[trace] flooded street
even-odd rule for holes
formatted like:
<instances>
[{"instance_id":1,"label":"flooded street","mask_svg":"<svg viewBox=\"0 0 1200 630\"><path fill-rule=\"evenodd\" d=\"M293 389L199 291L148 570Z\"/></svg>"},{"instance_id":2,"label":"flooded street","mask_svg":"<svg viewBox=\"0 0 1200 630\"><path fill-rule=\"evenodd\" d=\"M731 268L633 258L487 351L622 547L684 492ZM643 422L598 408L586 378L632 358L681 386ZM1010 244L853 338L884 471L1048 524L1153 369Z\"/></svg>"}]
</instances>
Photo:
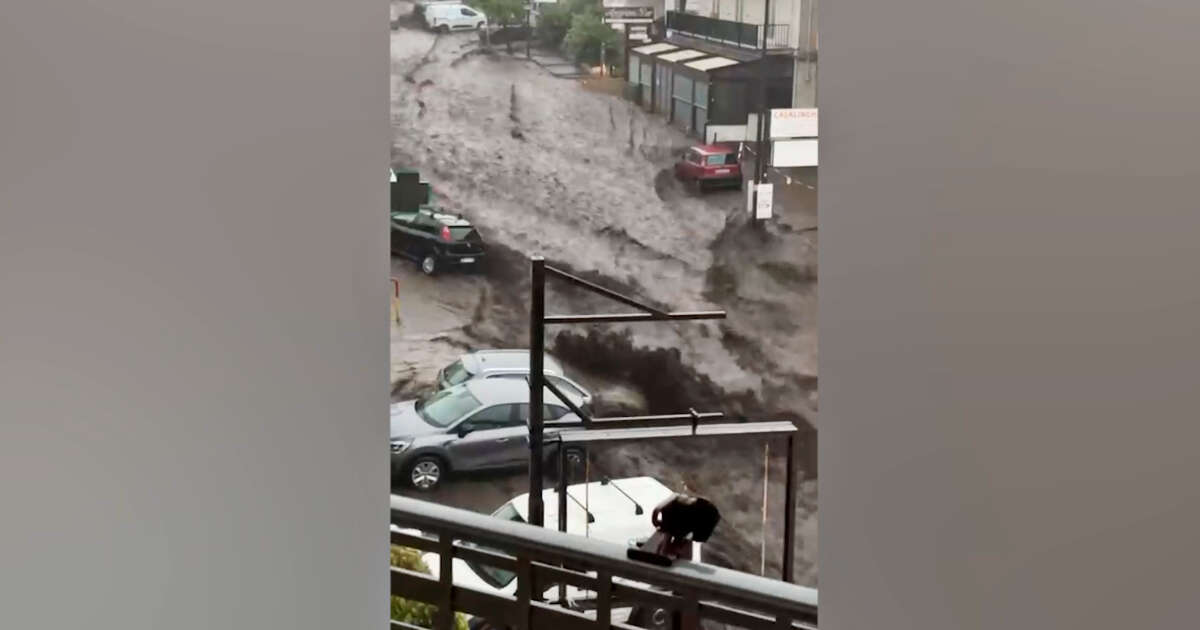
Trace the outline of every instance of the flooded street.
<instances>
[{"instance_id":1,"label":"flooded street","mask_svg":"<svg viewBox=\"0 0 1200 630\"><path fill-rule=\"evenodd\" d=\"M400 283L400 323L392 326L393 399L402 400L429 390L438 369L474 348L528 347L528 255L541 254L551 264L670 310L727 310L727 320L671 324L576 326L548 330L547 345L598 395L598 413L676 413L691 408L751 417L816 422L816 192L800 194L763 230L747 224L744 191L697 194L681 186L670 172L674 159L693 142L659 118L580 80L557 78L533 61L481 51L474 32L436 36L407 22L412 4L394 1L392 41L393 166L418 169L432 185L438 204L473 221L489 247L486 267L480 274L424 277L410 261L393 259L393 275ZM594 473L616 476L651 474L677 489L684 485L715 500L724 518L710 547L715 562L758 573L762 512L764 446L761 441L716 443L689 440L593 449ZM525 490L525 474L458 479L430 499L486 512ZM812 586L816 581L816 480L806 482L798 505L797 579ZM551 281L547 289L547 312L611 312L626 308ZM782 539L782 442L771 444L767 539ZM768 574L778 574L778 549L768 549Z\"/></svg>"}]
</instances>

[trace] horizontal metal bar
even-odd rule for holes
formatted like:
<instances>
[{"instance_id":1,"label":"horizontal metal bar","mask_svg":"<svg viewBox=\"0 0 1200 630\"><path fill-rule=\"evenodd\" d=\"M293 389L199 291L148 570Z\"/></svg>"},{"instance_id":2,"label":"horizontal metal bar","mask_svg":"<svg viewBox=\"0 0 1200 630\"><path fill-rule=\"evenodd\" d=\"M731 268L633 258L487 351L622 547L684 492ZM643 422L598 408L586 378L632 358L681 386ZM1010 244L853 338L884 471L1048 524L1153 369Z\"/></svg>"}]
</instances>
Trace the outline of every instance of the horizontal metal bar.
<instances>
[{"instance_id":1,"label":"horizontal metal bar","mask_svg":"<svg viewBox=\"0 0 1200 630\"><path fill-rule=\"evenodd\" d=\"M547 265L544 270L550 274L575 285L637 309L657 315L666 315L663 311L617 292L598 285L553 267Z\"/></svg>"},{"instance_id":2,"label":"horizontal metal bar","mask_svg":"<svg viewBox=\"0 0 1200 630\"><path fill-rule=\"evenodd\" d=\"M391 531L391 544L402 547L414 549L419 551L434 552L438 551L438 541L430 537L405 533L401 532Z\"/></svg>"},{"instance_id":3,"label":"horizontal metal bar","mask_svg":"<svg viewBox=\"0 0 1200 630\"><path fill-rule=\"evenodd\" d=\"M693 312L673 312L660 315L648 313L599 314L559 315L546 315L543 320L545 324L619 323L625 322L666 321L698 320L725 319L727 314L723 311L697 311Z\"/></svg>"},{"instance_id":4,"label":"horizontal metal bar","mask_svg":"<svg viewBox=\"0 0 1200 630\"><path fill-rule=\"evenodd\" d=\"M560 568L542 563L532 563L534 573L537 577L538 583L542 585L556 585L561 583L587 590L595 590L597 586L597 581L595 577L587 574Z\"/></svg>"},{"instance_id":5,"label":"horizontal metal bar","mask_svg":"<svg viewBox=\"0 0 1200 630\"><path fill-rule=\"evenodd\" d=\"M723 604L703 600L700 604L700 613L703 618L750 630L778 630L778 624L772 616L756 612L745 611L733 608ZM810 625L815 625L817 621L815 614L810 618L792 621L790 627L802 630Z\"/></svg>"},{"instance_id":6,"label":"horizontal metal bar","mask_svg":"<svg viewBox=\"0 0 1200 630\"><path fill-rule=\"evenodd\" d=\"M395 524L449 535L517 555L546 558L550 556L551 561L609 571L615 576L646 583L665 590L700 593L704 598L732 603L758 609L787 611L792 618L799 619L815 614L818 603L817 590L709 565L680 560L668 568L629 560L626 556L626 546L574 535L393 494L391 498L392 520Z\"/></svg>"},{"instance_id":7,"label":"horizontal metal bar","mask_svg":"<svg viewBox=\"0 0 1200 630\"><path fill-rule=\"evenodd\" d=\"M745 437L782 436L797 432L795 425L786 421L757 422L698 425L694 433L690 425L601 429L603 428L566 430L557 433L557 438L564 444L583 444L597 442L606 442L644 440L648 439L720 437Z\"/></svg>"},{"instance_id":8,"label":"horizontal metal bar","mask_svg":"<svg viewBox=\"0 0 1200 630\"><path fill-rule=\"evenodd\" d=\"M683 598L661 591L634 586L628 583L614 582L612 589L612 598L618 602L633 605L640 604L671 609L682 604Z\"/></svg>"},{"instance_id":9,"label":"horizontal metal bar","mask_svg":"<svg viewBox=\"0 0 1200 630\"><path fill-rule=\"evenodd\" d=\"M476 548L459 543L455 545L454 556L467 562L471 562L509 571L515 571L517 567L517 560L510 556Z\"/></svg>"},{"instance_id":10,"label":"horizontal metal bar","mask_svg":"<svg viewBox=\"0 0 1200 630\"><path fill-rule=\"evenodd\" d=\"M492 622L506 625L512 627L516 625L518 612L517 602L514 598L481 591L466 587L454 586L452 590L452 607L455 612L463 612L471 615L485 618Z\"/></svg>"},{"instance_id":11,"label":"horizontal metal bar","mask_svg":"<svg viewBox=\"0 0 1200 630\"><path fill-rule=\"evenodd\" d=\"M596 430L641 427L655 427L686 426L690 428L693 419L698 420L698 426L705 426L701 422L722 419L726 416L720 412L705 412L694 417L689 414L674 414L670 415L593 418L590 424L585 426L585 430ZM580 423L571 421L554 421L562 424L548 424L545 426L559 426L571 429L576 429L580 428Z\"/></svg>"},{"instance_id":12,"label":"horizontal metal bar","mask_svg":"<svg viewBox=\"0 0 1200 630\"><path fill-rule=\"evenodd\" d=\"M390 591L392 595L423 602L435 603L440 596L442 587L438 581L427 575L397 567L391 567L390 580Z\"/></svg>"},{"instance_id":13,"label":"horizontal metal bar","mask_svg":"<svg viewBox=\"0 0 1200 630\"><path fill-rule=\"evenodd\" d=\"M536 628L552 628L564 630L595 630L596 626L595 622L583 614L563 608L535 601L531 606L531 627Z\"/></svg>"}]
</instances>

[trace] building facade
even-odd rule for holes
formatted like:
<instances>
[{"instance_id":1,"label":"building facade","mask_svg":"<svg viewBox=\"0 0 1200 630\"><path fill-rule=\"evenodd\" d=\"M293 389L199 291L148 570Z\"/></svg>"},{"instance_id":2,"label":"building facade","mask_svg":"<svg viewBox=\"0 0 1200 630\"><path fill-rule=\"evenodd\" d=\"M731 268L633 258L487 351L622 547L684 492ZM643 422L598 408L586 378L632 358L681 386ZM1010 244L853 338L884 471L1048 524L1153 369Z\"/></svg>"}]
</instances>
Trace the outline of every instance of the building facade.
<instances>
[{"instance_id":1,"label":"building facade","mask_svg":"<svg viewBox=\"0 0 1200 630\"><path fill-rule=\"evenodd\" d=\"M766 108L816 107L816 0L770 0L733 0L665 0L662 17L651 31L653 43L630 48L626 95L648 111L658 113L690 135L707 140L743 139L747 120L762 109L761 88L766 81Z\"/></svg>"}]
</instances>

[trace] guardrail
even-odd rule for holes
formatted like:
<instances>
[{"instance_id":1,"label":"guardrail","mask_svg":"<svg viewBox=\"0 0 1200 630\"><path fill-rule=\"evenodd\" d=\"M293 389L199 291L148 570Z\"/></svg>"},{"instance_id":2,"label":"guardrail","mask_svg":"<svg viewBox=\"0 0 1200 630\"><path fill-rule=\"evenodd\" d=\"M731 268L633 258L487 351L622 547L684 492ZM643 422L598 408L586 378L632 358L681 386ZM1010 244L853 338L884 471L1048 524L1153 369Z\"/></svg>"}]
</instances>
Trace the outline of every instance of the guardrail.
<instances>
[{"instance_id":1,"label":"guardrail","mask_svg":"<svg viewBox=\"0 0 1200 630\"><path fill-rule=\"evenodd\" d=\"M748 49L761 49L763 45L762 36L762 25L723 20L677 11L666 11L666 29L677 31L689 36ZM782 49L790 47L790 24L768 24L766 30L766 44L768 49Z\"/></svg>"},{"instance_id":2,"label":"guardrail","mask_svg":"<svg viewBox=\"0 0 1200 630\"><path fill-rule=\"evenodd\" d=\"M433 630L451 630L456 611L485 619L491 626L519 630L561 630L634 629L624 621L613 619L614 608L632 604L665 611L666 626L672 630L698 630L702 620L752 630L801 630L817 628L817 591L780 581L683 560L667 568L629 560L623 546L409 498L391 496L392 525L423 532L419 535L392 530L392 544L439 554L436 577L395 567L391 571L391 594L438 607ZM513 596L453 584L455 558L514 573L516 585ZM595 608L586 613L544 596L560 585L568 585L594 593ZM393 621L392 628L414 630L414 626Z\"/></svg>"}]
</instances>

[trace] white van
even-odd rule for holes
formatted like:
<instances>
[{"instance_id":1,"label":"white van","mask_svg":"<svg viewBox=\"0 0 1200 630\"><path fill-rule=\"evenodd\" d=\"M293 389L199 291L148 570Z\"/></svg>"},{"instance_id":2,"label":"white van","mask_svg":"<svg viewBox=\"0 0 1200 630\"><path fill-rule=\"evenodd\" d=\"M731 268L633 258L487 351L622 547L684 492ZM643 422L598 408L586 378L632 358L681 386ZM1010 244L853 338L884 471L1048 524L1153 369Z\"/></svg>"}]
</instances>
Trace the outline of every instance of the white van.
<instances>
[{"instance_id":1,"label":"white van","mask_svg":"<svg viewBox=\"0 0 1200 630\"><path fill-rule=\"evenodd\" d=\"M461 3L438 3L426 5L421 15L429 29L445 33L454 30L478 30L487 26L487 17L483 12Z\"/></svg>"}]
</instances>

